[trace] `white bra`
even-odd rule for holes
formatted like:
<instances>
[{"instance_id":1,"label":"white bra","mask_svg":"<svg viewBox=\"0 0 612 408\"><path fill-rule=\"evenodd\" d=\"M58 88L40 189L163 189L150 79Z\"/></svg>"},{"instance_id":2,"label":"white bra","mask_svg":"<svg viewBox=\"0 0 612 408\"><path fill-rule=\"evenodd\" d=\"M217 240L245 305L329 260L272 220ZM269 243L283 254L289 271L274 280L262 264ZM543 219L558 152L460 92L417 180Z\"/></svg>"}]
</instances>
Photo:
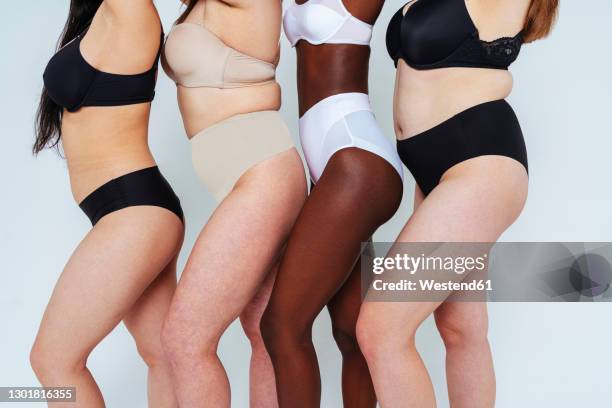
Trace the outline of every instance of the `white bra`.
<instances>
[{"instance_id":1,"label":"white bra","mask_svg":"<svg viewBox=\"0 0 612 408\"><path fill-rule=\"evenodd\" d=\"M301 38L314 45L326 43L331 44L346 44L369 45L372 34L372 25L356 18L348 11L341 0L309 0L303 4L298 4L293 0L285 12L283 20L284 31L293 47Z\"/></svg>"}]
</instances>

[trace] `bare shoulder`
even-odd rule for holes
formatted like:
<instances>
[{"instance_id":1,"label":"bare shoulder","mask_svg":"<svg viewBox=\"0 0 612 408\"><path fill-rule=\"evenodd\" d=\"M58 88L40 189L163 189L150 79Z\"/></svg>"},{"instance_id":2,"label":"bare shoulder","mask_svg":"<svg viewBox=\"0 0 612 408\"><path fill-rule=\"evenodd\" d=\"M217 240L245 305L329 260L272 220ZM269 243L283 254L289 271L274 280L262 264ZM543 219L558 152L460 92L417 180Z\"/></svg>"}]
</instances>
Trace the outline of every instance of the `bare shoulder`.
<instances>
[{"instance_id":1,"label":"bare shoulder","mask_svg":"<svg viewBox=\"0 0 612 408\"><path fill-rule=\"evenodd\" d=\"M105 14L109 17L120 21L142 17L146 18L156 13L156 9L152 0L104 0L102 4L104 8Z\"/></svg>"}]
</instances>

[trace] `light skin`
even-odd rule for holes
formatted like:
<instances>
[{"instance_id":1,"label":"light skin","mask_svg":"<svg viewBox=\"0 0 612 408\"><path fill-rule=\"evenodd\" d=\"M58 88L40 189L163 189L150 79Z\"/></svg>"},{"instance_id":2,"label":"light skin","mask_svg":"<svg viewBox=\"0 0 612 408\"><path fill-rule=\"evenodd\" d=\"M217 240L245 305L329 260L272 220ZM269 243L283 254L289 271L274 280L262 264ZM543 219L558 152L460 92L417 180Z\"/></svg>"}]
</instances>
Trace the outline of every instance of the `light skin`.
<instances>
[{"instance_id":1,"label":"light skin","mask_svg":"<svg viewBox=\"0 0 612 408\"><path fill-rule=\"evenodd\" d=\"M431 379L415 347L415 333L423 321L432 313L446 348L446 373L450 406L458 408L492 408L495 402L495 378L491 353L487 337L488 323L486 303L454 302L366 302L362 306L358 322L357 333L361 348L367 360L381 408L404 407L426 408L437 406ZM494 242L518 217L526 201L528 178L525 168L515 160L499 156L482 156L459 163L446 171L437 187L425 198L420 190L416 187L414 211L395 242ZM394 100L395 129L398 139L408 138L428 129L471 106L484 102L505 98L511 90L512 78L509 72L466 68L448 68L418 72L399 60ZM467 7L484 41L515 34L521 29L530 1L506 2L495 0L468 0ZM388 256L395 256L393 248Z\"/></svg>"},{"instance_id":2,"label":"light skin","mask_svg":"<svg viewBox=\"0 0 612 408\"><path fill-rule=\"evenodd\" d=\"M75 386L77 403L54 403L53 407L104 407L103 396L86 364L89 355L99 342L122 321L134 338L138 351L148 366L148 399L150 407L177 407L168 363L161 346L160 333L176 284L176 258L183 239L183 224L175 214L163 208L151 206L134 206L115 211L103 217L83 239L70 258L57 283L43 317L31 354L32 367L43 386ZM98 187L116 177L144 168L155 165L147 144L147 131L150 102L136 105L112 107L86 107L74 113L65 113L62 123L62 141L68 164L74 199L79 202ZM146 71L154 64L159 45L160 25L157 13L151 1L137 0L128 3L121 0L108 0L103 2L81 44L81 53L90 64L105 72L131 74Z\"/></svg>"},{"instance_id":3,"label":"light skin","mask_svg":"<svg viewBox=\"0 0 612 408\"><path fill-rule=\"evenodd\" d=\"M227 374L217 354L219 340L230 324L238 318L251 344L252 352L250 364L250 406L268 408L277 406L274 372L259 330L261 316L268 301L275 275L276 265L289 233L306 197L306 180L302 162L296 149L292 148L256 164L243 174L209 219L196 241L183 272L164 327L162 339L165 350L171 361L174 382L181 407L230 407L231 395ZM276 0L261 1L255 7L250 1L199 1L185 22L204 25L229 46L244 53L269 62L278 60L278 39L280 35L281 3ZM280 105L280 89L277 82L243 88L227 89L178 87L178 99L187 135L191 137L213 124L238 114L278 109ZM277 21L279 24L252 24L253 21Z\"/></svg>"}]
</instances>

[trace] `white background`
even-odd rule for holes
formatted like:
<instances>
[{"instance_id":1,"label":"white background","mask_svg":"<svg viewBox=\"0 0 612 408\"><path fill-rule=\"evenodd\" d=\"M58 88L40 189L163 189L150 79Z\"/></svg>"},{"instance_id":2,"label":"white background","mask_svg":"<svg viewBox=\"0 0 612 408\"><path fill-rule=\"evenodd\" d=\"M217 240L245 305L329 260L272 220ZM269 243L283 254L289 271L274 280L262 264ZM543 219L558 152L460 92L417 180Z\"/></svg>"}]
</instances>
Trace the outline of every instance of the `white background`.
<instances>
[{"instance_id":1,"label":"white background","mask_svg":"<svg viewBox=\"0 0 612 408\"><path fill-rule=\"evenodd\" d=\"M550 39L524 47L521 56L511 69L515 76L515 89L510 99L522 124L528 147L530 170L530 196L522 217L502 238L508 241L612 241L612 160L611 82L612 62L612 3L608 0L564 1L558 26ZM33 159L31 153L33 118L42 83L41 75L65 20L69 1L6 1L0 19L1 54L0 59L1 136L0 163L0 249L3 263L0 287L0 386L33 386L38 384L28 365L28 353L45 306L55 282L72 250L91 226L71 198L65 162L50 150ZM609 304L490 304L491 338L498 379L498 408L601 407L612 404L612 380L609 373L612 356L612 309ZM183 266L197 233L211 212L214 202L196 178L191 165L189 147L176 105L174 84L161 73L152 114L150 142L160 167L182 200L187 219L187 235L179 266ZM121 325L92 353L89 363L110 407L145 407L145 366L138 358L132 340ZM371 97L377 117L389 137L393 137L391 112L394 68L385 51L384 38L387 22L403 1L387 1L374 32L370 79ZM323 386L323 407L340 407L340 356L331 337L329 318L324 312L316 323L314 335L321 366ZM246 407L249 346L238 325L234 324L223 338L220 353L233 387L233 407ZM418 333L418 346L434 380L440 407L447 407L444 375L444 349L430 319ZM283 87L283 114L297 136L297 106L295 86L295 56L284 38L278 78ZM404 200L396 216L375 235L378 241L392 241L411 212L413 181L408 175ZM157 1L166 31L179 13L178 1Z\"/></svg>"}]
</instances>

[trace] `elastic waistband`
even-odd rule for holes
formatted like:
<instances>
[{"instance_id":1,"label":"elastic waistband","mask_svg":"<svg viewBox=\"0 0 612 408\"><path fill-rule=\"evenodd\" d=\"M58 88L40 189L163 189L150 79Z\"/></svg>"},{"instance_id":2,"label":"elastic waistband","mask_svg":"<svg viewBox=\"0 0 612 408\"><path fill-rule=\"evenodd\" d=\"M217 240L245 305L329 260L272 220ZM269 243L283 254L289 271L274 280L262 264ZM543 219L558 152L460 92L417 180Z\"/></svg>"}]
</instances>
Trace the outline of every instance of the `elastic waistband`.
<instances>
[{"instance_id":1,"label":"elastic waistband","mask_svg":"<svg viewBox=\"0 0 612 408\"><path fill-rule=\"evenodd\" d=\"M167 181L163 176L157 166L153 166L131 172L110 180L96 189L80 202L79 206L90 219L93 226L106 215L126 207L145 205L156 206L168 209L174 213L183 221L183 213L178 198Z\"/></svg>"},{"instance_id":2,"label":"elastic waistband","mask_svg":"<svg viewBox=\"0 0 612 408\"><path fill-rule=\"evenodd\" d=\"M428 129L413 136L401 140L397 140L397 144L404 144L413 142L429 134L437 132L450 126L452 126L458 122L468 118L475 114L480 114L484 111L488 111L492 109L502 109L507 111L511 114L514 114L513 109L505 99L499 99L497 100L483 102L468 108L454 115L440 123Z\"/></svg>"},{"instance_id":3,"label":"elastic waistband","mask_svg":"<svg viewBox=\"0 0 612 408\"><path fill-rule=\"evenodd\" d=\"M343 93L330 96L318 102L314 105L299 119L300 133L308 133L312 131L318 131L325 132L340 119L352 113L359 111L372 111L369 96L364 93L352 92L354 93Z\"/></svg>"},{"instance_id":4,"label":"elastic waistband","mask_svg":"<svg viewBox=\"0 0 612 408\"><path fill-rule=\"evenodd\" d=\"M199 136L214 132L230 125L235 126L264 126L268 123L272 123L276 124L279 122L286 126L283 118L279 111L275 110L267 110L263 111L258 111L235 115L214 124L200 131L190 138L192 141Z\"/></svg>"}]
</instances>

